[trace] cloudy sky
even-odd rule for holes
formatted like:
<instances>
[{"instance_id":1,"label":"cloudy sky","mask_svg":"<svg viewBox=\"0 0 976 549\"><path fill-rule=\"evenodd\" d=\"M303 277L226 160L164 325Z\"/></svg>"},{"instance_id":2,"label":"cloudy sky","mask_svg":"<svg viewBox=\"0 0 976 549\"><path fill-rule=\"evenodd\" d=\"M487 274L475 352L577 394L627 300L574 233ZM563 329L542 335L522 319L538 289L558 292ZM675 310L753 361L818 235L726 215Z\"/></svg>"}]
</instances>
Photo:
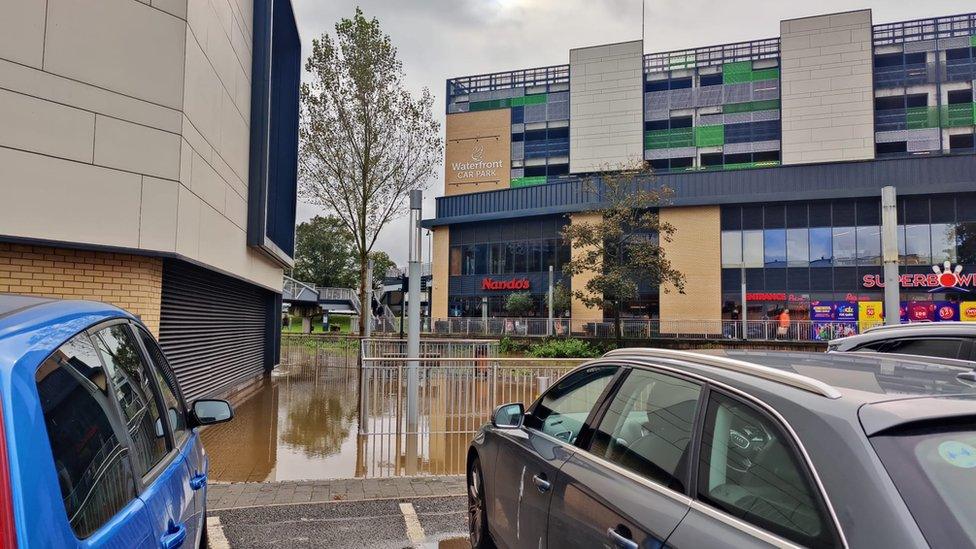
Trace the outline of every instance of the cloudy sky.
<instances>
[{"instance_id":1,"label":"cloudy sky","mask_svg":"<svg viewBox=\"0 0 976 549\"><path fill-rule=\"evenodd\" d=\"M378 18L384 31L391 36L403 62L408 86L417 91L427 86L436 96L435 113L443 123L445 80L451 77L565 63L572 48L641 38L641 0L300 0L292 0L306 56L310 49L312 39L326 33L334 33L334 22L352 15L358 4L368 17ZM973 11L972 0L927 0L923 2L900 0L876 0L870 3L853 3L843 0L821 0L812 3L793 0L646 0L644 52L655 52L779 36L779 20L871 7L875 24ZM400 264L406 263L406 220L400 219L387 226L374 249L386 250ZM425 195L424 218L433 216L434 198L443 194L443 168L438 168ZM299 220L304 220L320 212L311 206L299 204Z\"/></svg>"}]
</instances>

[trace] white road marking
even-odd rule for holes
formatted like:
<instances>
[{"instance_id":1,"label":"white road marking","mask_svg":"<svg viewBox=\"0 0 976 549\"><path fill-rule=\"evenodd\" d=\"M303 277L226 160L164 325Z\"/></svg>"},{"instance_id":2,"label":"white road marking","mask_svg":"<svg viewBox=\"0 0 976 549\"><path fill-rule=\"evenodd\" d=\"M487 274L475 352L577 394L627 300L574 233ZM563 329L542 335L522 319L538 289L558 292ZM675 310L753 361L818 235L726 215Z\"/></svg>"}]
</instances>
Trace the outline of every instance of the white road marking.
<instances>
[{"instance_id":1,"label":"white road marking","mask_svg":"<svg viewBox=\"0 0 976 549\"><path fill-rule=\"evenodd\" d=\"M418 547L425 541L426 536L420 523L415 509L412 503L407 502L405 503L400 503L399 506L404 519L408 536L414 547Z\"/></svg>"},{"instance_id":2,"label":"white road marking","mask_svg":"<svg viewBox=\"0 0 976 549\"><path fill-rule=\"evenodd\" d=\"M230 545L224 533L219 517L214 516L212 517L207 517L206 524L208 539L208 545L209 549L230 549Z\"/></svg>"}]
</instances>

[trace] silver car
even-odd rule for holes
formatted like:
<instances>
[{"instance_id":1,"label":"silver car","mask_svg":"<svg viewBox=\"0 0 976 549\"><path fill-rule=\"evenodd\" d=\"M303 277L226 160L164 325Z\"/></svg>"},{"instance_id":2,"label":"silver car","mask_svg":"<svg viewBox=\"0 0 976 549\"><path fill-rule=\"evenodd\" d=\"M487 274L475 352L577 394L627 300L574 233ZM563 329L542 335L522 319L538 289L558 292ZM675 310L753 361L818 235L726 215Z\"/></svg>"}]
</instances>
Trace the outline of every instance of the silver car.
<instances>
[{"instance_id":1,"label":"silver car","mask_svg":"<svg viewBox=\"0 0 976 549\"><path fill-rule=\"evenodd\" d=\"M976 393L970 369L922 358L880 354L723 351L713 354L653 349L619 349L569 372L525 411L520 403L500 406L470 445L467 463L470 537L473 547L565 547L674 548L844 547L859 548L973 547L976 540Z\"/></svg>"}]
</instances>

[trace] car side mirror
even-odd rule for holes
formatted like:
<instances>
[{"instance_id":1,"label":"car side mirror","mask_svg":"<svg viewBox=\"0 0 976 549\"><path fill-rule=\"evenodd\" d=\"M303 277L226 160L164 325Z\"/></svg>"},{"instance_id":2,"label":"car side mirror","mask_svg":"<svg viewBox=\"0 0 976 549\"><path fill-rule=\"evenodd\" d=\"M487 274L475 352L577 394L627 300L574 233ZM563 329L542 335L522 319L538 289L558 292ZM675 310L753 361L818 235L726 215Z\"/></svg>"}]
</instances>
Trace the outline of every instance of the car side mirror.
<instances>
[{"instance_id":1,"label":"car side mirror","mask_svg":"<svg viewBox=\"0 0 976 549\"><path fill-rule=\"evenodd\" d=\"M525 413L523 403L510 403L501 405L495 408L492 414L491 422L493 427L504 429L516 429L521 427Z\"/></svg>"},{"instance_id":2,"label":"car side mirror","mask_svg":"<svg viewBox=\"0 0 976 549\"><path fill-rule=\"evenodd\" d=\"M233 418L233 412L232 408L228 402L224 400L214 399L201 399L194 402L192 406L192 418L194 426L200 426L211 425L226 422Z\"/></svg>"}]
</instances>

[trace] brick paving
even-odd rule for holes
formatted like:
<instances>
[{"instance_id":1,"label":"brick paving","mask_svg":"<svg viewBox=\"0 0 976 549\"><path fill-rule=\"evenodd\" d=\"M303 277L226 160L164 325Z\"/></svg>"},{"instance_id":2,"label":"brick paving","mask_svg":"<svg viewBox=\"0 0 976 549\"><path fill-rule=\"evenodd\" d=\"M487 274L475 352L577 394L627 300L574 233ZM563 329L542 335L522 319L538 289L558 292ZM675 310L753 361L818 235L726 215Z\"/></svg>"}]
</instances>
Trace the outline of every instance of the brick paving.
<instances>
[{"instance_id":1,"label":"brick paving","mask_svg":"<svg viewBox=\"0 0 976 549\"><path fill-rule=\"evenodd\" d=\"M399 498L411 498L431 496L457 496L465 494L465 480L462 475L452 476L402 477L392 478L318 480L312 481L292 481L253 483L229 483L211 482L208 486L208 511L237 508L287 504L317 503L339 501L356 501Z\"/></svg>"}]
</instances>

